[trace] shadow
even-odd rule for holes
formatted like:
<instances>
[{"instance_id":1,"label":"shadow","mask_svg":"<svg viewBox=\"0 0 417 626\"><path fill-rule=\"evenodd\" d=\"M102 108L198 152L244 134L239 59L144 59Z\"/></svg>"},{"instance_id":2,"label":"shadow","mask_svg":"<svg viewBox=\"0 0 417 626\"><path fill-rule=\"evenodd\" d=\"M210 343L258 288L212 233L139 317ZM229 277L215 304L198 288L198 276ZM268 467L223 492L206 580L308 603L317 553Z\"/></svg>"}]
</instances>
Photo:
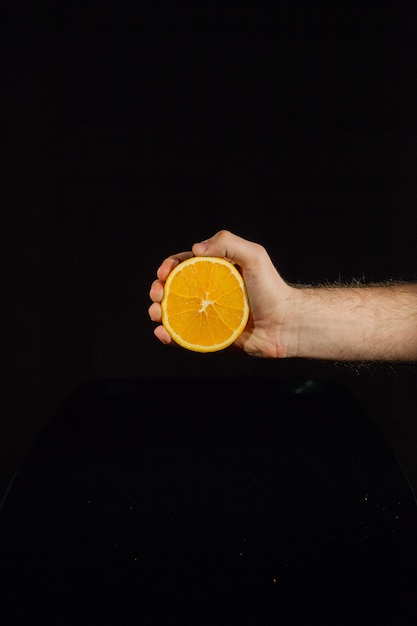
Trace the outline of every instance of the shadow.
<instances>
[{"instance_id":1,"label":"shadow","mask_svg":"<svg viewBox=\"0 0 417 626\"><path fill-rule=\"evenodd\" d=\"M343 388L317 380L142 380L102 380L86 385L70 398L39 436L13 480L0 510L0 564L5 602L2 623L74 624L74 620L96 623L111 616L122 622L133 617L137 624L262 624L273 623L368 624L371 617L379 624L415 624L416 547L417 511L414 495L391 450L368 415Z\"/></svg>"}]
</instances>

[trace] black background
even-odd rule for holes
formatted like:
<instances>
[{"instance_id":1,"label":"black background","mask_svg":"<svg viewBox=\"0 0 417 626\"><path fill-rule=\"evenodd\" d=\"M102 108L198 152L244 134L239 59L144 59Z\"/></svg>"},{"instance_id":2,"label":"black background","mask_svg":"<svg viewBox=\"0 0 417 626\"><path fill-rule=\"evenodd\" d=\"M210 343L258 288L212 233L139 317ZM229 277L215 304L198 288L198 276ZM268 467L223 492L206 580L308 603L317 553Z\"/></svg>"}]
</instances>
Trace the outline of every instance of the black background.
<instances>
[{"instance_id":1,"label":"black background","mask_svg":"<svg viewBox=\"0 0 417 626\"><path fill-rule=\"evenodd\" d=\"M161 259L225 228L266 246L285 279L294 282L416 280L417 119L415 10L412 3L314 2L131 3L15 2L3 19L2 99L6 105L1 127L2 347L1 351L2 407L0 418L0 483L3 490L22 455L57 408L84 382L110 377L151 379L146 398L150 416L157 406L163 378L205 376L259 378L313 376L339 380L356 394L378 422L416 485L417 409L416 373L413 365L358 366L306 361L262 361L227 353L200 356L159 345L147 313L149 288Z\"/></svg>"}]
</instances>

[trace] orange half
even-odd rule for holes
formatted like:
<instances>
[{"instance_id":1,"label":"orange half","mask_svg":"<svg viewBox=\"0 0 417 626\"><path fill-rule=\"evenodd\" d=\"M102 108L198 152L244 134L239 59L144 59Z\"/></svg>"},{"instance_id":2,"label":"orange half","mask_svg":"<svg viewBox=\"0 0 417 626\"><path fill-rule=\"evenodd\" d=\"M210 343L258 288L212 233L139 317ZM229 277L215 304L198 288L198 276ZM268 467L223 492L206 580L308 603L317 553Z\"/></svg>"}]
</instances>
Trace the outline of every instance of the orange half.
<instances>
[{"instance_id":1,"label":"orange half","mask_svg":"<svg viewBox=\"0 0 417 626\"><path fill-rule=\"evenodd\" d=\"M232 344L239 336L247 324L249 313L249 304L242 275L232 263L220 257L192 257L183 261L172 270L165 282L163 298L161 302L162 316L162 324L176 343L189 350L200 352L212 352L221 350Z\"/></svg>"}]
</instances>

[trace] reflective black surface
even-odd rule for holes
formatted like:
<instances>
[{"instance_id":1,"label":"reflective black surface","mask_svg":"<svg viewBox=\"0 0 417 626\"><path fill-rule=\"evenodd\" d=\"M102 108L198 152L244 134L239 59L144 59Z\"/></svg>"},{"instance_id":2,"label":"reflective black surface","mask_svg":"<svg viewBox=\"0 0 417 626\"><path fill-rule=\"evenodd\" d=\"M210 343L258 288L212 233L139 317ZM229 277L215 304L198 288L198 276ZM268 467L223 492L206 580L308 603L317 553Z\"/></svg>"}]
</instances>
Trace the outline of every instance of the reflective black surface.
<instances>
[{"instance_id":1,"label":"reflective black surface","mask_svg":"<svg viewBox=\"0 0 417 626\"><path fill-rule=\"evenodd\" d=\"M39 623L72 624L85 620L97 624L112 614L116 623L159 624L369 624L415 624L417 510L414 496L392 453L372 421L343 389L315 380L208 380L110 380L89 384L74 395L40 435L14 480L0 512L0 558L6 623Z\"/></svg>"}]
</instances>

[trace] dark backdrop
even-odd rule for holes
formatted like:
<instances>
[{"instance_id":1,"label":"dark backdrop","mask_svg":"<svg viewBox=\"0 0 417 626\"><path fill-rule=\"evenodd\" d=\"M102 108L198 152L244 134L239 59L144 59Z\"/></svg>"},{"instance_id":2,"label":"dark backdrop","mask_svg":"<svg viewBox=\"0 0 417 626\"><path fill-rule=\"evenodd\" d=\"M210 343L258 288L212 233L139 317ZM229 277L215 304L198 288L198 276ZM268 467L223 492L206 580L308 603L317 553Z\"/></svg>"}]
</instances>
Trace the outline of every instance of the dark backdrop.
<instances>
[{"instance_id":1,"label":"dark backdrop","mask_svg":"<svg viewBox=\"0 0 417 626\"><path fill-rule=\"evenodd\" d=\"M287 281L306 283L329 281L416 279L417 119L416 73L417 47L413 3L314 2L245 3L142 3L14 2L2 24L4 47L2 81L6 113L2 116L1 185L2 304L3 313L1 363L2 390L0 483L3 490L26 448L61 403L86 381L110 377L143 377L154 382L149 401L164 377L220 376L274 377L313 376L337 379L357 393L388 436L413 480L417 479L413 458L417 451L417 400L415 367L407 365L360 367L308 361L266 362L225 353L201 356L161 346L153 336L153 326L147 315L149 288L161 259L225 228L265 245Z\"/></svg>"}]
</instances>

